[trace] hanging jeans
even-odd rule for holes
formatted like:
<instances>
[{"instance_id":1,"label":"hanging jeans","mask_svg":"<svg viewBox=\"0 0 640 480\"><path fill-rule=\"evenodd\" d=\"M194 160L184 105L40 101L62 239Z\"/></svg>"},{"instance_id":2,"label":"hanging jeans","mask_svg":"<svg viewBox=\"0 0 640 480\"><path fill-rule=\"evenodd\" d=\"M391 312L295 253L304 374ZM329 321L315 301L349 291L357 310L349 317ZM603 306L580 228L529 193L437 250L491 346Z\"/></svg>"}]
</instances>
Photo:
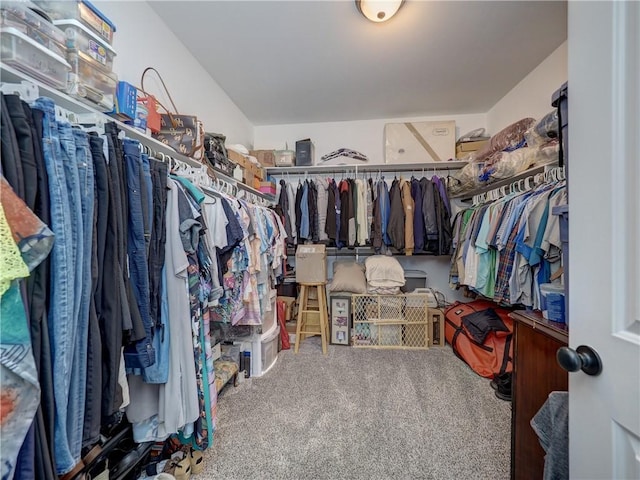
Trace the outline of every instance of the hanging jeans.
<instances>
[{"instance_id":1,"label":"hanging jeans","mask_svg":"<svg viewBox=\"0 0 640 480\"><path fill-rule=\"evenodd\" d=\"M139 373L138 369L142 369L155 363L155 351L151 343L153 336L153 327L149 311L149 278L146 249L142 195L146 195L146 187L141 180L143 173L142 160L138 141L125 139L123 143L126 173L126 182L128 198L129 215L127 245L129 273L132 290L145 329L145 338L128 347L125 351L125 356L130 373ZM137 364L126 357L135 348Z\"/></svg>"},{"instance_id":2,"label":"hanging jeans","mask_svg":"<svg viewBox=\"0 0 640 480\"><path fill-rule=\"evenodd\" d=\"M55 117L54 102L47 98L38 98L33 108L43 111L43 146L44 158L48 176L51 214L51 228L55 235L55 240L51 256L51 304L48 316L54 375L55 420L54 431L56 469L58 474L63 474L71 470L80 458L81 433L79 438L73 437L74 432L68 430L68 425L74 423L72 419L68 419L68 411L76 415L84 410L84 395L81 409L76 409L80 390L84 391L84 380L71 376L80 301L76 312L76 269L74 241L77 237L77 227L73 229L73 223L77 213L81 206L77 203L72 213L70 194L66 177L66 171L71 170L69 158L65 162L62 152L59 129ZM69 125L60 124L60 130L68 131L65 139L66 149L70 154L69 143L73 141ZM77 187L77 167L76 169L76 189ZM75 160L75 144L73 150ZM81 213L76 216L81 219ZM73 184L73 179L68 183Z\"/></svg>"},{"instance_id":3,"label":"hanging jeans","mask_svg":"<svg viewBox=\"0 0 640 480\"><path fill-rule=\"evenodd\" d=\"M79 460L82 446L83 424L86 390L87 342L88 332L88 295L85 295L85 289L90 287L90 283L85 276L85 270L86 263L90 258L90 253L86 247L83 209L83 183L78 167L76 140L84 139L81 151L81 162L86 163L87 144L86 133L75 130L68 124L59 122L58 126L61 149L61 156L65 171L67 190L70 202L73 270L73 276L75 285L74 296L74 313L76 320L76 327L73 345L73 354L71 366L71 381L69 395L67 426L70 450L75 461Z\"/></svg>"},{"instance_id":4,"label":"hanging jeans","mask_svg":"<svg viewBox=\"0 0 640 480\"><path fill-rule=\"evenodd\" d=\"M140 196L141 200L144 225L145 253L148 259L149 254L153 216L153 190L149 159L148 155L144 153L140 155L141 163L140 179L142 188Z\"/></svg>"}]
</instances>

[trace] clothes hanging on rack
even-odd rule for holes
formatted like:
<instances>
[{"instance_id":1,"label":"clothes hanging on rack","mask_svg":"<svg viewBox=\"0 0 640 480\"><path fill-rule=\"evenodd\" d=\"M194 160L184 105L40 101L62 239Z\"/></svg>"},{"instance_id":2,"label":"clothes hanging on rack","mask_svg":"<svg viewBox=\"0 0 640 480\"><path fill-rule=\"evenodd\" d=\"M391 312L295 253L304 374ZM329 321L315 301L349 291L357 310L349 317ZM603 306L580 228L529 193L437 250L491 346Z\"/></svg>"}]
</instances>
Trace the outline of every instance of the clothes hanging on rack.
<instances>
[{"instance_id":1,"label":"clothes hanging on rack","mask_svg":"<svg viewBox=\"0 0 640 480\"><path fill-rule=\"evenodd\" d=\"M389 187L383 176L377 179L358 179L344 178L340 180L324 177L298 181L294 216L283 212L283 223L291 222L291 231L298 231L297 243L324 243L338 248L372 246L378 254L393 250L402 252L406 255L425 253L436 255L449 255L451 251L451 208L445 186L445 180L435 176L430 179L424 177L420 180L394 179ZM284 179L280 179L279 205L284 212L286 204L282 192L288 192L293 186ZM318 228L317 239L315 230L316 224Z\"/></svg>"},{"instance_id":2,"label":"clothes hanging on rack","mask_svg":"<svg viewBox=\"0 0 640 480\"><path fill-rule=\"evenodd\" d=\"M205 167L193 167L173 160L172 169L136 140L123 138L119 126L109 121L102 131L88 131L56 116L56 105L48 98L38 98L31 107L12 95L2 95L2 174L7 174L8 186L55 235L50 255L41 246L50 237L42 231L27 237L25 259L40 251L39 265L26 262L33 270L28 280L14 281L1 295L2 319L11 307L12 323L1 328L0 340L26 332L25 355L16 365L25 374L32 367L31 381L36 410L24 403L18 429L2 428L2 473L7 475L17 468L17 457L36 478L52 478L83 466L81 458L95 445L126 422L133 423L134 441L161 440L178 433L182 442L203 450L212 444L216 421L216 395L210 322L215 320L258 325L271 307L268 300L278 278L282 278L288 233L281 219L273 210L228 196L212 186ZM2 212L9 201L9 195L2 195ZM3 374L3 392L10 377ZM13 247L2 243L2 253Z\"/></svg>"},{"instance_id":3,"label":"clothes hanging on rack","mask_svg":"<svg viewBox=\"0 0 640 480\"><path fill-rule=\"evenodd\" d=\"M393 180L389 193L389 198L390 202L389 206L390 210L387 231L391 246L399 250L403 250L405 246L405 214L401 196L400 185L397 178Z\"/></svg>"},{"instance_id":4,"label":"clothes hanging on rack","mask_svg":"<svg viewBox=\"0 0 640 480\"><path fill-rule=\"evenodd\" d=\"M534 189L520 193L513 193L491 202L476 205L457 214L454 220L453 231L454 254L451 259L450 282L455 287L463 285L476 292L499 303L517 304L536 309L540 309L540 284L549 283L553 273L559 269L561 248L558 219L550 214L552 207L565 204L567 200L565 182L542 183Z\"/></svg>"}]
</instances>

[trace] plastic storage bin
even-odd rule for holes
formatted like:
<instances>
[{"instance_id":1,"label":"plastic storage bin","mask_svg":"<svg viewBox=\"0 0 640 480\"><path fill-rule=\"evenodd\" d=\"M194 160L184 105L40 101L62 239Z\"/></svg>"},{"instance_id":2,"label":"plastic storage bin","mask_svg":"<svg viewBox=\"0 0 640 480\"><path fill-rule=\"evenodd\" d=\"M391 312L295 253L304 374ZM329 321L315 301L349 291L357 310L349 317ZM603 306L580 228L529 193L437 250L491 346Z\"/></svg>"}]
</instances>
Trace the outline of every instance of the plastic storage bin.
<instances>
[{"instance_id":1,"label":"plastic storage bin","mask_svg":"<svg viewBox=\"0 0 640 480\"><path fill-rule=\"evenodd\" d=\"M0 58L4 64L11 66L57 89L64 90L67 83L67 77L71 67L64 58L52 52L15 28L0 28Z\"/></svg>"},{"instance_id":2,"label":"plastic storage bin","mask_svg":"<svg viewBox=\"0 0 640 480\"><path fill-rule=\"evenodd\" d=\"M546 319L560 323L566 323L565 306L565 295L564 286L557 284L540 284L541 302L541 308L543 316Z\"/></svg>"},{"instance_id":3,"label":"plastic storage bin","mask_svg":"<svg viewBox=\"0 0 640 480\"><path fill-rule=\"evenodd\" d=\"M66 38L64 32L29 8L30 2L13 2L9 1L0 3L0 28L14 28L54 53L64 58L66 55Z\"/></svg>"},{"instance_id":4,"label":"plastic storage bin","mask_svg":"<svg viewBox=\"0 0 640 480\"><path fill-rule=\"evenodd\" d=\"M271 309L270 311L266 311L262 320L263 321L261 331L264 332L269 332L273 331L273 329L277 322L277 309L276 304L277 296L277 292L275 289L271 289L269 296L269 302Z\"/></svg>"},{"instance_id":5,"label":"plastic storage bin","mask_svg":"<svg viewBox=\"0 0 640 480\"><path fill-rule=\"evenodd\" d=\"M261 339L261 370L260 375L265 374L276 362L278 354L278 339L280 330L278 325L274 333Z\"/></svg>"},{"instance_id":6,"label":"plastic storage bin","mask_svg":"<svg viewBox=\"0 0 640 480\"><path fill-rule=\"evenodd\" d=\"M111 112L114 107L114 98L117 85L117 76L111 72L106 72L101 69L96 68L91 58L87 57L83 52L77 51L70 51L68 55L69 64L71 65L67 86L67 93L83 101L87 101L93 106L104 112Z\"/></svg>"},{"instance_id":7,"label":"plastic storage bin","mask_svg":"<svg viewBox=\"0 0 640 480\"><path fill-rule=\"evenodd\" d=\"M65 31L66 39L66 44L69 49L74 49L83 53L89 58L93 60L96 66L104 69L110 72L113 68L113 61L116 55L115 51L112 47L79 21L71 19L55 20L54 25Z\"/></svg>"},{"instance_id":8,"label":"plastic storage bin","mask_svg":"<svg viewBox=\"0 0 640 480\"><path fill-rule=\"evenodd\" d=\"M406 292L411 292L416 291L416 289L426 288L427 284L427 273L423 271L419 270L404 270L405 284L401 291Z\"/></svg>"},{"instance_id":9,"label":"plastic storage bin","mask_svg":"<svg viewBox=\"0 0 640 480\"><path fill-rule=\"evenodd\" d=\"M81 22L92 30L111 45L113 40L113 35L116 30L116 26L98 9L88 1L84 0L67 0L60 1L36 0L36 3L48 14L55 20L66 19L74 19Z\"/></svg>"}]
</instances>

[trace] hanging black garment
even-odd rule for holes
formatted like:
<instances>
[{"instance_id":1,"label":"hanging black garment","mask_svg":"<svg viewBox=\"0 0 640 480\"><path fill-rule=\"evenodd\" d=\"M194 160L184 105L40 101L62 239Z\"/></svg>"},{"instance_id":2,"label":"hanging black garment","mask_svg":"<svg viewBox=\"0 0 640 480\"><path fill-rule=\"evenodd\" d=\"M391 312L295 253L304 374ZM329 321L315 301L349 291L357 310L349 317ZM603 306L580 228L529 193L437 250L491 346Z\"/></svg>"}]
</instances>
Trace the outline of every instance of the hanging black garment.
<instances>
[{"instance_id":1,"label":"hanging black garment","mask_svg":"<svg viewBox=\"0 0 640 480\"><path fill-rule=\"evenodd\" d=\"M309 220L310 236L313 243L319 243L319 227L317 189L315 183L307 180L306 182L308 186L308 195L307 200L309 215Z\"/></svg>"},{"instance_id":2,"label":"hanging black garment","mask_svg":"<svg viewBox=\"0 0 640 480\"><path fill-rule=\"evenodd\" d=\"M356 184L354 179L348 179L350 191L349 231L349 246L354 247L356 243L357 239L357 222L356 218L357 206L357 191Z\"/></svg>"},{"instance_id":3,"label":"hanging black garment","mask_svg":"<svg viewBox=\"0 0 640 480\"><path fill-rule=\"evenodd\" d=\"M425 235L423 209L423 194L420 182L416 179L412 177L411 184L411 192L414 203L414 223L413 227L414 237L414 251L421 251L424 249Z\"/></svg>"},{"instance_id":4,"label":"hanging black garment","mask_svg":"<svg viewBox=\"0 0 640 480\"><path fill-rule=\"evenodd\" d=\"M390 201L390 212L389 221L387 227L387 233L391 241L391 245L397 249L400 250L404 249L405 245L404 224L405 218L400 189L400 185L398 180L394 179L389 193Z\"/></svg>"},{"instance_id":5,"label":"hanging black garment","mask_svg":"<svg viewBox=\"0 0 640 480\"><path fill-rule=\"evenodd\" d=\"M450 207L448 207L448 198L443 198L439 188L434 188L437 201L439 224L439 240L438 255L448 255L452 253L452 248L453 230L450 213Z\"/></svg>"},{"instance_id":6,"label":"hanging black garment","mask_svg":"<svg viewBox=\"0 0 640 480\"><path fill-rule=\"evenodd\" d=\"M329 187L327 191L328 196L326 216L325 232L331 241L335 242L336 240L337 229L336 202L336 187L335 182L332 178L329 183Z\"/></svg>"},{"instance_id":7,"label":"hanging black garment","mask_svg":"<svg viewBox=\"0 0 640 480\"><path fill-rule=\"evenodd\" d=\"M423 194L423 215L425 227L425 241L424 250L433 254L438 254L439 248L439 224L436 205L435 188L432 182L424 177L420 180L420 184Z\"/></svg>"},{"instance_id":8,"label":"hanging black garment","mask_svg":"<svg viewBox=\"0 0 640 480\"><path fill-rule=\"evenodd\" d=\"M280 193L278 201L278 206L280 207L281 215L287 236L287 245L293 245L292 224L291 219L289 215L289 201L287 193L287 185L285 180L280 180Z\"/></svg>"},{"instance_id":9,"label":"hanging black garment","mask_svg":"<svg viewBox=\"0 0 640 480\"><path fill-rule=\"evenodd\" d=\"M342 180L339 185L341 208L340 228L339 235L339 241L344 245L349 245L349 222L350 214L349 205L351 204L349 188L349 184L347 180Z\"/></svg>"},{"instance_id":10,"label":"hanging black garment","mask_svg":"<svg viewBox=\"0 0 640 480\"><path fill-rule=\"evenodd\" d=\"M295 226L297 234L296 238L297 238L298 243L303 243L301 236L302 209L301 206L303 190L302 184L300 183L297 189L295 199L295 208L296 224Z\"/></svg>"}]
</instances>

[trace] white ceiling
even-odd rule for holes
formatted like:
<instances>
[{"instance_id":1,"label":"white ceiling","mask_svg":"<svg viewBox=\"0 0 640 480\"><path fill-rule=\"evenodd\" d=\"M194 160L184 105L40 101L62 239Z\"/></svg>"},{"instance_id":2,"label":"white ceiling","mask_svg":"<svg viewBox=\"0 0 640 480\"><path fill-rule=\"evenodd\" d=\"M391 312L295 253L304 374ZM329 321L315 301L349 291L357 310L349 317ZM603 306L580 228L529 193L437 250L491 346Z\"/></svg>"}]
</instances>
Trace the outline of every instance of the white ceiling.
<instances>
[{"instance_id":1,"label":"white ceiling","mask_svg":"<svg viewBox=\"0 0 640 480\"><path fill-rule=\"evenodd\" d=\"M172 1L150 2L155 10L254 125L265 125L486 112L567 38L567 3L558 1L407 1L395 17L385 23L374 24L359 14L354 1L264 1Z\"/></svg>"}]
</instances>

